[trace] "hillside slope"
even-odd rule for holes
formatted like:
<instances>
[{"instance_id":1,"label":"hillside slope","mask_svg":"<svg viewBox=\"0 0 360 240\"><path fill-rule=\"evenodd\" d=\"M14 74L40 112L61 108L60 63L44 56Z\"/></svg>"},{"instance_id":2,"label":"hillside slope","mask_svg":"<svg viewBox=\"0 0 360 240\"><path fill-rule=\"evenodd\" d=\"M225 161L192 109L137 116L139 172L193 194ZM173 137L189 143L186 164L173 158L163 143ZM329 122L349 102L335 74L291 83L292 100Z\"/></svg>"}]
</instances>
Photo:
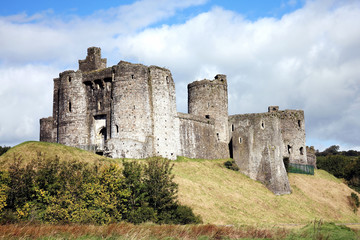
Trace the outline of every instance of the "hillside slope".
<instances>
[{"instance_id":1,"label":"hillside slope","mask_svg":"<svg viewBox=\"0 0 360 240\"><path fill-rule=\"evenodd\" d=\"M179 198L181 202L192 207L196 213L201 215L205 223L226 224L258 224L267 225L283 223L307 223L316 219L321 219L326 221L343 222L360 222L360 213L355 214L349 204L347 198L353 191L339 180L326 172L321 170L316 170L314 176L298 174L289 174L289 178L292 190L292 194L288 195L276 196L263 185L259 182L252 180L239 172L232 171L223 167L223 160L205 161L198 161L176 162L174 170L177 184L179 182Z\"/></svg>"},{"instance_id":2,"label":"hillside slope","mask_svg":"<svg viewBox=\"0 0 360 240\"><path fill-rule=\"evenodd\" d=\"M316 170L314 176L295 174L289 174L290 183L293 192L289 195L276 196L259 182L252 180L239 172L232 171L223 166L224 160L192 160L183 158L174 162L175 181L179 184L179 201L192 207L195 213L202 215L204 223L246 225L252 224L269 225L284 223L307 223L316 219L346 223L360 222L360 213L354 213L348 202L347 198L353 191L339 180L322 170ZM37 157L39 152L48 157L58 156L63 161L74 159L87 162L102 161L117 162L122 163L119 159L109 159L78 149L58 144L37 142L25 142L11 149L0 157L0 162L7 164L14 156L20 157L26 162Z\"/></svg>"}]
</instances>

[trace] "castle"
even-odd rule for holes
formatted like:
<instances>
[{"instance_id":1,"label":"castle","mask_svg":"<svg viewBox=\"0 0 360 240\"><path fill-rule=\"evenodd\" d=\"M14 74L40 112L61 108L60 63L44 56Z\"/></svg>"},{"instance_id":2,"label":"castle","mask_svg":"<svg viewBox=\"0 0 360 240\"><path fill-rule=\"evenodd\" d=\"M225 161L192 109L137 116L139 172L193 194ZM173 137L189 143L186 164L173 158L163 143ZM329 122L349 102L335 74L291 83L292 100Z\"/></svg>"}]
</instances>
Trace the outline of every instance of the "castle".
<instances>
[{"instance_id":1,"label":"castle","mask_svg":"<svg viewBox=\"0 0 360 240\"><path fill-rule=\"evenodd\" d=\"M232 157L242 172L251 178L261 181L275 194L285 194L291 192L283 159L287 159L292 163L307 164L304 115L303 110L288 110L280 111L277 106L272 106L264 113L234 115L228 116L228 99L226 75L217 74L214 80L206 80L196 81L188 85L188 114L177 112L176 107L175 85L170 71L164 68L134 64L122 61L111 67L106 66L107 60L101 57L101 48L93 47L87 49L86 60L79 60L79 70L63 71L54 81L53 104L53 116L40 120L40 141L54 142L89 150L114 158L133 158L138 159L153 156L161 156L173 160L180 156L192 158L215 159Z\"/></svg>"}]
</instances>

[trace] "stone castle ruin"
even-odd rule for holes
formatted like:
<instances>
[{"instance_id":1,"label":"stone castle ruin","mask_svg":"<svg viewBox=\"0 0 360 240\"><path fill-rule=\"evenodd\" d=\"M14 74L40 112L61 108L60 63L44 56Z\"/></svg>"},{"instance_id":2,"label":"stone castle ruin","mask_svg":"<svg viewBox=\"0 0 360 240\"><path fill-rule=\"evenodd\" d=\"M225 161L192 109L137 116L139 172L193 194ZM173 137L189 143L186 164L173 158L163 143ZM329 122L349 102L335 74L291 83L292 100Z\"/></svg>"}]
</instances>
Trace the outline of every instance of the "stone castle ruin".
<instances>
[{"instance_id":1,"label":"stone castle ruin","mask_svg":"<svg viewBox=\"0 0 360 240\"><path fill-rule=\"evenodd\" d=\"M215 159L232 157L243 173L254 179L262 182L276 194L285 194L291 191L283 159L288 159L291 163L308 164L305 141L305 131L304 112L300 110L288 110L280 111L277 106L270 106L267 113L228 115L228 99L226 75L217 74L214 80L206 80L196 81L188 85L188 114L177 112L176 107L175 85L170 70L154 66L147 66L122 61L111 67L106 67L107 60L101 57L101 48L90 47L85 60L79 60L79 70L75 71L71 70L60 73L58 78L54 78L53 107L52 117L40 119L40 141L53 142L88 150L114 158L145 158L153 156L161 156L173 160L180 156L192 158Z\"/></svg>"}]
</instances>

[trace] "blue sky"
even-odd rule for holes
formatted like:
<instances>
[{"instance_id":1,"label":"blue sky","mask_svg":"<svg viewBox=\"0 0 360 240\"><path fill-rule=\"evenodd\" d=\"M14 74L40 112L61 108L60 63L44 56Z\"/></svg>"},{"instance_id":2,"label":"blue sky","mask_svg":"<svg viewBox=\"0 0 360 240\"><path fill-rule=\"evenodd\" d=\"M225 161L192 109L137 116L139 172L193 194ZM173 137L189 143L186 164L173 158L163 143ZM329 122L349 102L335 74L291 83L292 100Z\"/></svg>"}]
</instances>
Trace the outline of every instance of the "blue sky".
<instances>
[{"instance_id":1,"label":"blue sky","mask_svg":"<svg viewBox=\"0 0 360 240\"><path fill-rule=\"evenodd\" d=\"M50 10L57 15L71 15L75 14L79 16L87 16L101 9L107 9L116 6L130 4L134 2L133 0L124 0L118 1L114 0L98 1L72 0L67 0L59 1L55 0L31 1L22 0L22 1L17 0L15 1L8 1L3 3L0 11L0 15L5 16L13 15L21 13L25 13L31 15L41 12ZM244 0L210 0L198 6L186 9L182 13L186 16L190 16L201 12L210 10L214 5L235 11L243 15L248 19L253 20L265 17L273 17L280 18L282 15L292 11L304 5L305 1L301 0L285 1L287 0L250 0L252 1ZM180 19L176 17L173 19Z\"/></svg>"},{"instance_id":2,"label":"blue sky","mask_svg":"<svg viewBox=\"0 0 360 240\"><path fill-rule=\"evenodd\" d=\"M27 140L39 140L39 118L50 116L52 112L52 79L65 70L78 68L77 61L85 58L87 46L101 46L103 57L108 58L108 66L115 65L121 60L165 67L171 70L176 86L178 111L187 112L187 84L195 80L206 78L211 79L218 73L228 74L229 114L267 112L267 106L279 105L281 109L301 109L305 110L307 143L321 150L333 144L340 145L342 149L360 149L360 39L360 0L279 0L273 1L261 0L244 1L197 0L81 1L49 1L3 1L0 11L0 113L0 145L14 145Z\"/></svg>"}]
</instances>

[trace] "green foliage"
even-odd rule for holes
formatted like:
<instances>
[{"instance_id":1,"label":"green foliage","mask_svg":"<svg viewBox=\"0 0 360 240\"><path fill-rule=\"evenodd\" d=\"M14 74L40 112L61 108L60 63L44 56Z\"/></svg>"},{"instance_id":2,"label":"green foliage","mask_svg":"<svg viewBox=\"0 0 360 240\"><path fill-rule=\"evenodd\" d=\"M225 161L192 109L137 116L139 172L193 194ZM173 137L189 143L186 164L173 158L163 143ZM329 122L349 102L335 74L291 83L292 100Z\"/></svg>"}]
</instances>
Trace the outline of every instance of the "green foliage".
<instances>
[{"instance_id":1,"label":"green foliage","mask_svg":"<svg viewBox=\"0 0 360 240\"><path fill-rule=\"evenodd\" d=\"M314 222L309 224L303 228L298 232L287 237L286 239L292 240L299 239L308 239L310 240L315 239L340 240L352 240L358 239L356 233L349 228L345 226L337 225L334 223L325 223L321 221L322 220L318 221L315 220Z\"/></svg>"},{"instance_id":2,"label":"green foliage","mask_svg":"<svg viewBox=\"0 0 360 240\"><path fill-rule=\"evenodd\" d=\"M128 211L126 219L133 223L139 223L149 221L158 223L177 224L197 223L201 222L200 217L195 215L189 207L180 205L177 201L177 195L178 185L173 181L174 177L171 173L174 165L169 160L156 157L148 159L144 164L135 161L129 162L123 162L124 167L123 174L126 179L126 184L131 193L128 204Z\"/></svg>"},{"instance_id":3,"label":"green foliage","mask_svg":"<svg viewBox=\"0 0 360 240\"><path fill-rule=\"evenodd\" d=\"M325 170L332 174L336 177L345 179L350 187L351 187L360 193L360 157L347 156L343 155L329 155L325 156L317 156L317 168Z\"/></svg>"},{"instance_id":4,"label":"green foliage","mask_svg":"<svg viewBox=\"0 0 360 240\"><path fill-rule=\"evenodd\" d=\"M0 156L7 152L11 147L5 146L1 147L3 146L0 146Z\"/></svg>"},{"instance_id":5,"label":"green foliage","mask_svg":"<svg viewBox=\"0 0 360 240\"><path fill-rule=\"evenodd\" d=\"M231 169L229 170L239 171L239 168L236 164L234 160L229 160L225 162L224 161L224 166L229 169Z\"/></svg>"},{"instance_id":6,"label":"green foliage","mask_svg":"<svg viewBox=\"0 0 360 240\"><path fill-rule=\"evenodd\" d=\"M356 213L360 205L359 198L357 194L353 192L352 192L350 196L348 197L349 201L350 204L353 209L354 213Z\"/></svg>"},{"instance_id":7,"label":"green foliage","mask_svg":"<svg viewBox=\"0 0 360 240\"><path fill-rule=\"evenodd\" d=\"M125 162L122 170L119 165L101 163L91 164L75 161L61 161L57 158L47 159L39 153L37 159L31 161L26 164L19 158L15 158L10 164L8 170L0 171L0 217L2 223L25 221L29 220L50 223L88 223L105 224L123 221L138 223L149 221L163 223L170 223L199 222L196 216L192 216L192 209L179 205L176 201L177 186L173 181L174 177L171 173L172 167L169 160L158 158L148 160L145 165L138 162ZM177 210L183 208L187 210Z\"/></svg>"}]
</instances>

